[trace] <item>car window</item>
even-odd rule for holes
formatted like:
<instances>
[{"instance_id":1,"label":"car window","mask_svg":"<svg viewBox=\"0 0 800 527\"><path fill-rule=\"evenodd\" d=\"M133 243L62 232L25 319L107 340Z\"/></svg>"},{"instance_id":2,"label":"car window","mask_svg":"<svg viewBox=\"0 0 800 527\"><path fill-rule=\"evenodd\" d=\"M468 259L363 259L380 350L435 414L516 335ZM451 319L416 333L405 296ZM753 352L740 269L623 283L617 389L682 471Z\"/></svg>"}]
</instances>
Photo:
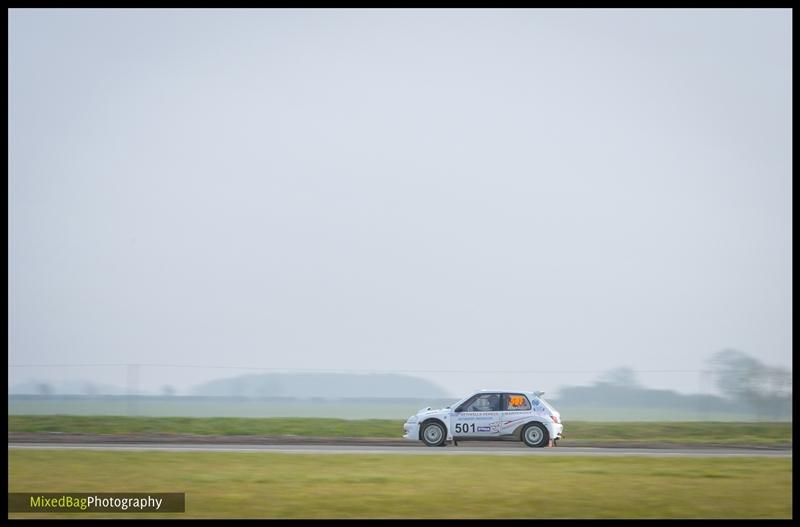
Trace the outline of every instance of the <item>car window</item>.
<instances>
[{"instance_id":1,"label":"car window","mask_svg":"<svg viewBox=\"0 0 800 527\"><path fill-rule=\"evenodd\" d=\"M464 406L464 411L473 412L500 411L500 398L498 394L489 393L491 394L479 394L469 401Z\"/></svg>"},{"instance_id":2,"label":"car window","mask_svg":"<svg viewBox=\"0 0 800 527\"><path fill-rule=\"evenodd\" d=\"M552 413L555 413L555 410L550 403L540 396L536 402L535 404L541 404L545 408Z\"/></svg>"},{"instance_id":3,"label":"car window","mask_svg":"<svg viewBox=\"0 0 800 527\"><path fill-rule=\"evenodd\" d=\"M524 411L532 409L529 400L523 394L505 394L506 404L507 410L512 411Z\"/></svg>"}]
</instances>

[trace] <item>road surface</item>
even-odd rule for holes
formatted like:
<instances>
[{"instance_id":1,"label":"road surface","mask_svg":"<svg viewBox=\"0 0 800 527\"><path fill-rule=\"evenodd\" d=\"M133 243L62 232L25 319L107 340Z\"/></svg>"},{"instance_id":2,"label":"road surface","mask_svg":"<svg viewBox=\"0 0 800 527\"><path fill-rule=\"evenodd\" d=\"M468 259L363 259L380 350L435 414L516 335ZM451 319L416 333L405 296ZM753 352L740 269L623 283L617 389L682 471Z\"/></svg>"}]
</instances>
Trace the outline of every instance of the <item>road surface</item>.
<instances>
[{"instance_id":1,"label":"road surface","mask_svg":"<svg viewBox=\"0 0 800 527\"><path fill-rule=\"evenodd\" d=\"M94 443L9 443L8 449L126 451L206 452L263 452L309 454L366 454L429 455L475 455L514 456L631 456L668 457L792 457L792 449L753 449L722 447L693 447L679 446L666 448L586 447L529 448L514 443L507 445L465 444L435 448L425 447L376 446L370 445L321 445L273 444L264 445L206 444Z\"/></svg>"}]
</instances>

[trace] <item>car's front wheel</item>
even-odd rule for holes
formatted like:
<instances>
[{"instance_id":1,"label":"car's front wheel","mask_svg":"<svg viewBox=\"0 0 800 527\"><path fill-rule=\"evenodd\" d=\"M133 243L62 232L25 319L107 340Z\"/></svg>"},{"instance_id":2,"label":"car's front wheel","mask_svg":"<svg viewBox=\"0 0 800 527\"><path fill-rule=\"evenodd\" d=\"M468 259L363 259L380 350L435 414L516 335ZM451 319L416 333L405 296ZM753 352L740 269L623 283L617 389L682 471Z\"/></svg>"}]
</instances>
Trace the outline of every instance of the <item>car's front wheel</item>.
<instances>
[{"instance_id":1,"label":"car's front wheel","mask_svg":"<svg viewBox=\"0 0 800 527\"><path fill-rule=\"evenodd\" d=\"M522 440L528 447L543 447L547 445L549 439L547 429L540 423L534 422L527 425L522 431Z\"/></svg>"},{"instance_id":2,"label":"car's front wheel","mask_svg":"<svg viewBox=\"0 0 800 527\"><path fill-rule=\"evenodd\" d=\"M421 433L422 439L426 446L434 447L435 446L440 446L444 444L446 438L444 425L439 422L434 421L424 424Z\"/></svg>"}]
</instances>

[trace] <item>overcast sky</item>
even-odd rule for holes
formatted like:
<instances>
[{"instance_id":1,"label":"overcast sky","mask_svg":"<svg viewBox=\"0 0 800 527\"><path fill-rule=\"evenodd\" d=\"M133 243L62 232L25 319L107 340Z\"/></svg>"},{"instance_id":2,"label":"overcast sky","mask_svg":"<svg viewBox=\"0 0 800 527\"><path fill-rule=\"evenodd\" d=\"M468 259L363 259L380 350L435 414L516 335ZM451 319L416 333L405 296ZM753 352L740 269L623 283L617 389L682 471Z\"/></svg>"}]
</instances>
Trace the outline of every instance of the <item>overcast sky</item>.
<instances>
[{"instance_id":1,"label":"overcast sky","mask_svg":"<svg viewBox=\"0 0 800 527\"><path fill-rule=\"evenodd\" d=\"M9 20L9 364L158 363L301 369L584 371L564 374L422 374L456 395L471 388L517 385L554 391L559 385L590 383L603 370L623 365L640 370L698 370L715 351L734 347L772 365L791 368L791 12L787 10L214 10L11 10ZM10 368L9 381L66 376L124 385L123 368ZM142 387L182 386L239 371L149 367ZM697 373L644 373L639 379L649 385L689 392L711 389Z\"/></svg>"}]
</instances>

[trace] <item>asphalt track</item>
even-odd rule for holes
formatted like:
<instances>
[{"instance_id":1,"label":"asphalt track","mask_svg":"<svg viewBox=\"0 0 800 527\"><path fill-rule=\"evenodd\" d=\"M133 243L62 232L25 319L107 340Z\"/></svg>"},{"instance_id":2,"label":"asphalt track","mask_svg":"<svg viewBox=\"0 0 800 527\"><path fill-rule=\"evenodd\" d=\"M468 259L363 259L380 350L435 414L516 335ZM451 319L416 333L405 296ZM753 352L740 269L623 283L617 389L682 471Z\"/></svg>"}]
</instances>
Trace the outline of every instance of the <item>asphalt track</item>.
<instances>
[{"instance_id":1,"label":"asphalt track","mask_svg":"<svg viewBox=\"0 0 800 527\"><path fill-rule=\"evenodd\" d=\"M202 444L101 443L9 443L8 449L51 450L139 451L194 452L263 452L305 454L383 454L406 455L481 455L504 456L624 456L673 457L792 457L792 449L755 449L720 447L692 447L680 446L664 448L596 447L581 447L529 448L519 444L492 444L462 443L458 446L432 448L421 446L326 445L270 444L266 445Z\"/></svg>"}]
</instances>

